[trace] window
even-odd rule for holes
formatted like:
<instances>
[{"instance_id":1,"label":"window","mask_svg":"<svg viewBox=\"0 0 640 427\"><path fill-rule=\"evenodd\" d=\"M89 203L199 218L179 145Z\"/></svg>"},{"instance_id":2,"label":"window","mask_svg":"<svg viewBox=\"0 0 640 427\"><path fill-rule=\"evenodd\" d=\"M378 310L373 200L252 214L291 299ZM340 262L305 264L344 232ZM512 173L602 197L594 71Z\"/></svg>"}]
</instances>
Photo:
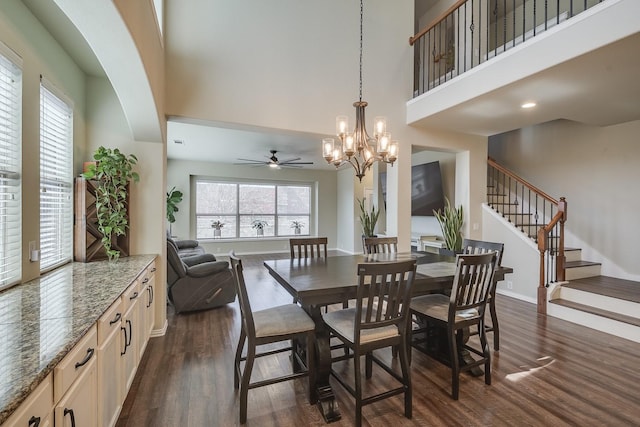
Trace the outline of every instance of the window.
<instances>
[{"instance_id":1,"label":"window","mask_svg":"<svg viewBox=\"0 0 640 427\"><path fill-rule=\"evenodd\" d=\"M40 90L40 238L41 261L40 265L41 271L48 270L72 260L73 236L73 178L72 155L73 146L72 131L72 107L59 96L53 93L52 87L43 80Z\"/></svg>"},{"instance_id":2,"label":"window","mask_svg":"<svg viewBox=\"0 0 640 427\"><path fill-rule=\"evenodd\" d=\"M21 278L21 123L21 82L22 72L20 66L21 60L0 42L0 289L7 287L19 282Z\"/></svg>"},{"instance_id":3,"label":"window","mask_svg":"<svg viewBox=\"0 0 640 427\"><path fill-rule=\"evenodd\" d=\"M296 233L291 222L296 221L303 224L299 234L308 235L311 215L311 184L242 183L198 179L195 186L196 202L196 239L219 238L249 238L259 236L290 236ZM213 221L219 221L223 224L218 235L212 225ZM261 220L265 224L260 235L260 230L252 225Z\"/></svg>"}]
</instances>

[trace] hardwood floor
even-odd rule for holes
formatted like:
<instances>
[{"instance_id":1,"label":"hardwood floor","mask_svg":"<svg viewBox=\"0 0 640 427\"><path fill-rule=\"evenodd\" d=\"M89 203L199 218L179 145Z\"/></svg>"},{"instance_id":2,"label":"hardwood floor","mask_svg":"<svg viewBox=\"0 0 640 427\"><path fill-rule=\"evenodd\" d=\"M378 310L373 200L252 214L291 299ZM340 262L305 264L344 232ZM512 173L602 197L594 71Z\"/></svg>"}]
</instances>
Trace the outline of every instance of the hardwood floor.
<instances>
[{"instance_id":1,"label":"hardwood floor","mask_svg":"<svg viewBox=\"0 0 640 427\"><path fill-rule=\"evenodd\" d=\"M492 352L492 385L486 386L482 377L461 376L459 402L450 398L450 369L414 349L412 358L413 420L404 419L402 396L367 405L363 410L363 425L375 426L639 426L640 420L640 344L557 319L538 315L534 305L500 295L496 299L501 330L500 352ZM169 310L169 326L165 336L151 339L123 409L117 426L194 427L238 425L238 394L233 387L233 358L239 332L239 308L236 302L223 307L203 312L175 315ZM322 426L324 422L317 408L307 403L306 378L251 390L249 395L247 426ZM245 275L254 310L291 301L291 297L267 273L260 256L244 256ZM354 422L354 401L335 380L331 380L343 418L331 426L351 426ZM266 360L257 362L253 375L270 374L289 369L288 356L283 355L273 364ZM389 376L374 368L373 388L383 385Z\"/></svg>"}]
</instances>

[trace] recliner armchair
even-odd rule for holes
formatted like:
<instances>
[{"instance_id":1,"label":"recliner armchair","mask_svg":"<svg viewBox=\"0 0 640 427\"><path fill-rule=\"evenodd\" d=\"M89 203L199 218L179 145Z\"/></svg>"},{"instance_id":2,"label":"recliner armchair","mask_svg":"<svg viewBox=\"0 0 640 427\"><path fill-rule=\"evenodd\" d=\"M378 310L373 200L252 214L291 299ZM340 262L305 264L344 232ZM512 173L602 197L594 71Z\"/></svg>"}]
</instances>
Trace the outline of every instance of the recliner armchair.
<instances>
[{"instance_id":1,"label":"recliner armchair","mask_svg":"<svg viewBox=\"0 0 640 427\"><path fill-rule=\"evenodd\" d=\"M176 313L201 310L222 306L235 300L236 293L231 271L227 261L217 261L213 254L205 254L184 258L179 257L177 246L169 239L167 239L167 292L169 300L174 306Z\"/></svg>"},{"instance_id":2,"label":"recliner armchair","mask_svg":"<svg viewBox=\"0 0 640 427\"><path fill-rule=\"evenodd\" d=\"M182 258L195 255L201 255L206 253L204 247L200 246L198 240L186 239L173 239L167 229L167 240L169 240L175 245L178 252L178 255Z\"/></svg>"}]
</instances>

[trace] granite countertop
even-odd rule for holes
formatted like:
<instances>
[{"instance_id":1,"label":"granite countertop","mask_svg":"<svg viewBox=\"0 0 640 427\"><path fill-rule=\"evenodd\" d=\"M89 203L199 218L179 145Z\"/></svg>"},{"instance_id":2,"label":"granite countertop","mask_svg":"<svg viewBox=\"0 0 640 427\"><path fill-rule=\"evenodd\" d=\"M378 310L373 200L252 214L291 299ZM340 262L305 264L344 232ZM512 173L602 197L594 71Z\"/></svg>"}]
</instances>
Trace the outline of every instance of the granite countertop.
<instances>
[{"instance_id":1,"label":"granite countertop","mask_svg":"<svg viewBox=\"0 0 640 427\"><path fill-rule=\"evenodd\" d=\"M31 281L0 292L0 393L0 424L6 420L73 347L109 307L148 265L155 259L155 255L137 255L120 258L117 262L99 261L88 263L70 263Z\"/></svg>"}]
</instances>

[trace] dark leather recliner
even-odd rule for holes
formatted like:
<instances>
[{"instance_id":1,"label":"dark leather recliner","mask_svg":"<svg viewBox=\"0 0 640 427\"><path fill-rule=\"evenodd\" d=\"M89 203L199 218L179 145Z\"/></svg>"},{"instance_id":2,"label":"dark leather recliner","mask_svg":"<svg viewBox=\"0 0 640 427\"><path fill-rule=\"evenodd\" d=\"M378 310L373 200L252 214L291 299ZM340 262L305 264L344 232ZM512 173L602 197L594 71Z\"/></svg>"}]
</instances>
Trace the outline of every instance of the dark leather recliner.
<instances>
[{"instance_id":1,"label":"dark leather recliner","mask_svg":"<svg viewBox=\"0 0 640 427\"><path fill-rule=\"evenodd\" d=\"M176 247L178 251L179 257L183 258L196 255L201 255L206 253L204 247L200 246L198 240L186 239L183 240L171 238L169 231L167 231L167 239L171 241Z\"/></svg>"},{"instance_id":2,"label":"dark leather recliner","mask_svg":"<svg viewBox=\"0 0 640 427\"><path fill-rule=\"evenodd\" d=\"M178 254L178 249L172 241L168 238L167 243L167 289L169 301L173 304L176 313L208 309L221 306L235 301L236 293L231 271L227 261L217 261L212 254L205 254L182 258Z\"/></svg>"}]
</instances>

